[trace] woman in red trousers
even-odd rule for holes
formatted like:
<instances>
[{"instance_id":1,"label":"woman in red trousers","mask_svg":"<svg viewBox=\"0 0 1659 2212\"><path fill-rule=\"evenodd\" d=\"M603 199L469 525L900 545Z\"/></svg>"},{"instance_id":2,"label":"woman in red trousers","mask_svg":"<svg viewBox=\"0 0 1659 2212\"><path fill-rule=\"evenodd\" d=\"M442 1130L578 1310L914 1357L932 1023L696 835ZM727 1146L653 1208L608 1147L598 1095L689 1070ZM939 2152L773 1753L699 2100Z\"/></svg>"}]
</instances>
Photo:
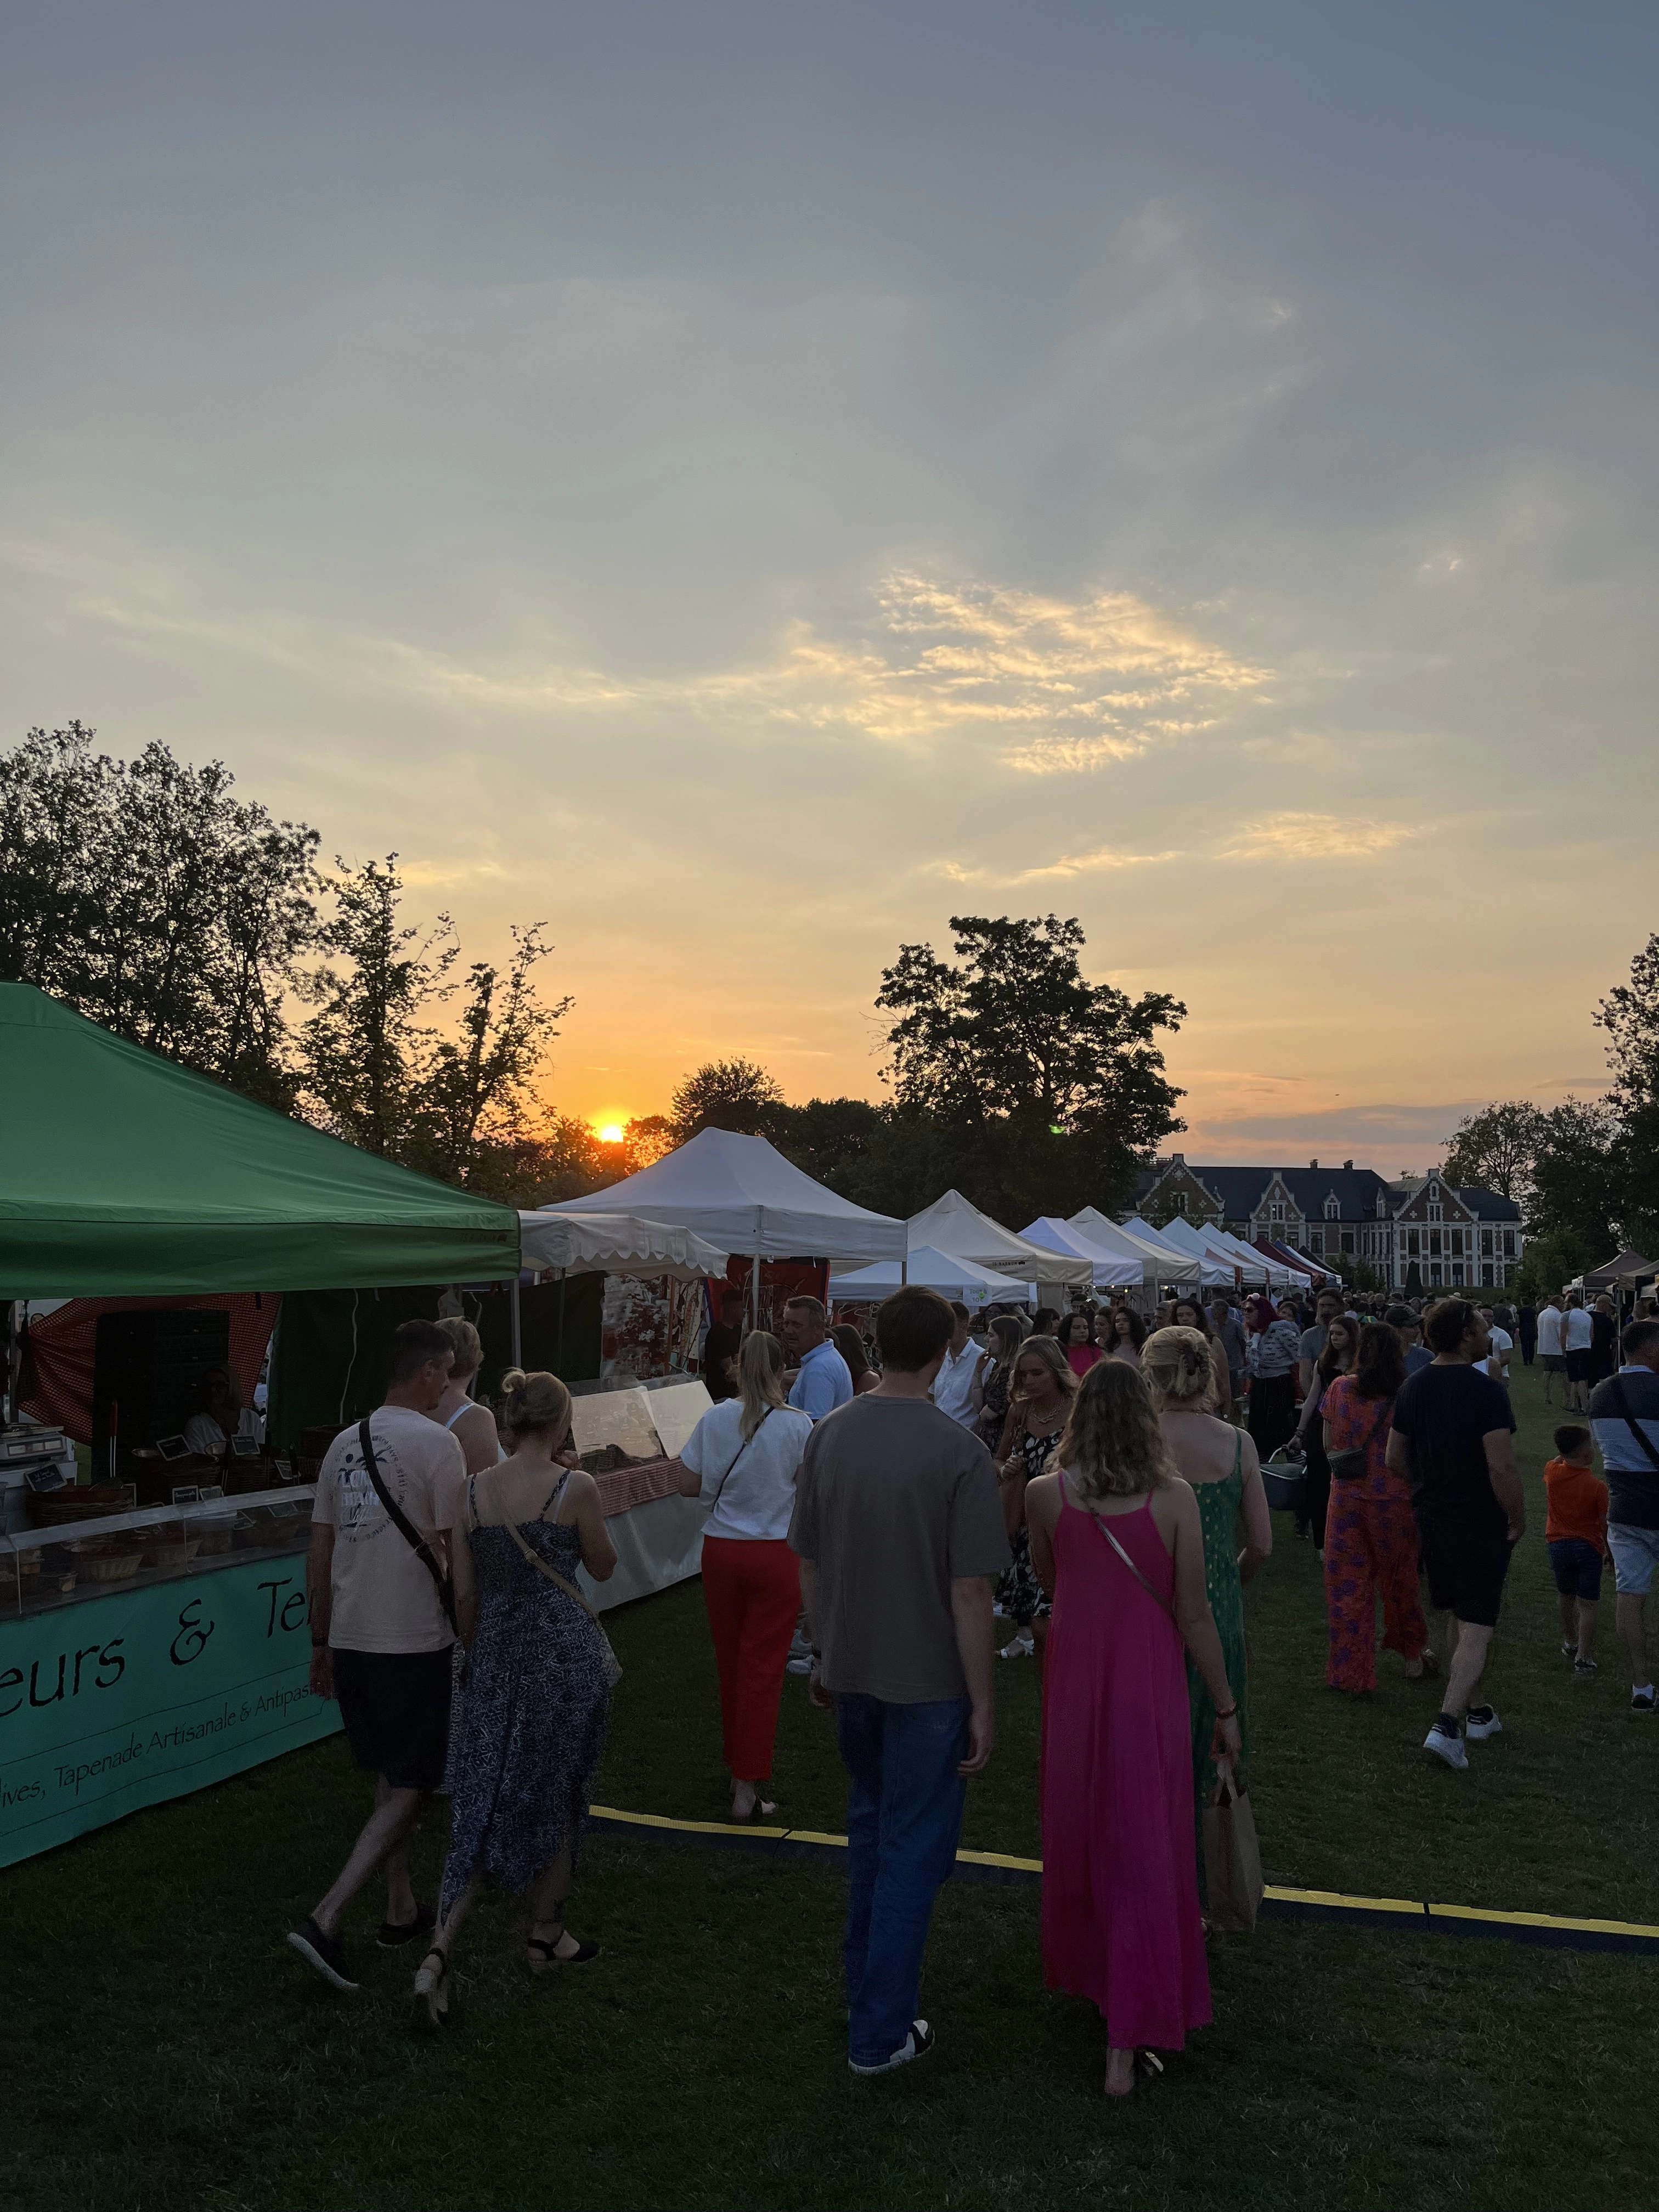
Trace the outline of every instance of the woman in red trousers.
<instances>
[{"instance_id":1,"label":"woman in red trousers","mask_svg":"<svg viewBox=\"0 0 1659 2212\"><path fill-rule=\"evenodd\" d=\"M798 1470L812 1424L808 1416L788 1407L782 1385L785 1358L776 1338L755 1330L744 1339L738 1358L739 1396L716 1405L704 1415L679 1455L687 1474L681 1489L712 1505L702 1547L702 1585L720 1676L725 1758L731 1774L731 1818L742 1823L772 1815L778 1807L761 1794L760 1784L771 1776L776 1724L787 1656L800 1608L798 1562L787 1540Z\"/></svg>"}]
</instances>

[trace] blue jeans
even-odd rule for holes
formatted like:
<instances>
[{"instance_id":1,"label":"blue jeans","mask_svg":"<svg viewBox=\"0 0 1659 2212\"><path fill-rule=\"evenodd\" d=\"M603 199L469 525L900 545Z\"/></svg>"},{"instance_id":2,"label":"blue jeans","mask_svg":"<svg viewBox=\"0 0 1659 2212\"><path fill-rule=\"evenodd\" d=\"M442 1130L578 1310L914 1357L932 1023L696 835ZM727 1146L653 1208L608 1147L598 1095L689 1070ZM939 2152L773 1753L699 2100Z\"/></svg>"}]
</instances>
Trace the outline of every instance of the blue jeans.
<instances>
[{"instance_id":1,"label":"blue jeans","mask_svg":"<svg viewBox=\"0 0 1659 2212\"><path fill-rule=\"evenodd\" d=\"M849 2008L849 2058L856 2065L883 2064L902 2044L916 2015L921 1963L936 1891L952 1870L967 1789L956 1767L966 1753L969 1704L964 1699L907 1705L888 1703L867 1695L841 1693L836 1700L839 1747L851 1784L848 1814L849 1900L843 1957Z\"/></svg>"}]
</instances>

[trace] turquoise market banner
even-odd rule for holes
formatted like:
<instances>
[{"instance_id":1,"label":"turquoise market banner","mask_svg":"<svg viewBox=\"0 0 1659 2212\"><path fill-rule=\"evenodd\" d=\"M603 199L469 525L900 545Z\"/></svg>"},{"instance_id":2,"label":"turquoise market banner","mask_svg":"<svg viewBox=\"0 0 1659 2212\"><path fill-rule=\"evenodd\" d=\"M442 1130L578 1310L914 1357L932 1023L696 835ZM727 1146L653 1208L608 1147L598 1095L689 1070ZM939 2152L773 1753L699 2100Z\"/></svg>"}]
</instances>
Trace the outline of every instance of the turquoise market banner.
<instances>
[{"instance_id":1,"label":"turquoise market banner","mask_svg":"<svg viewBox=\"0 0 1659 2212\"><path fill-rule=\"evenodd\" d=\"M188 1793L339 1729L338 1705L311 1697L307 1688L310 1655L303 1554L262 1559L0 1624L0 1867L29 1856L137 1809Z\"/></svg>"}]
</instances>

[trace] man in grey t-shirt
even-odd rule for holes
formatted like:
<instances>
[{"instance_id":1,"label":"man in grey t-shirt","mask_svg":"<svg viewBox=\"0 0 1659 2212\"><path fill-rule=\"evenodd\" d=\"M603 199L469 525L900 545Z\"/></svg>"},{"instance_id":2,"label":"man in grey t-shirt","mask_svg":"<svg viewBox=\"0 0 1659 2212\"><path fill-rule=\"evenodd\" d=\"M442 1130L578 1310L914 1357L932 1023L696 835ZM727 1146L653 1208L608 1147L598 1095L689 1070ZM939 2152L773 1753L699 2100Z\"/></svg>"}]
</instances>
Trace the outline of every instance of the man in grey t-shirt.
<instances>
[{"instance_id":1,"label":"man in grey t-shirt","mask_svg":"<svg viewBox=\"0 0 1659 2212\"><path fill-rule=\"evenodd\" d=\"M955 1318L943 1297L919 1285L899 1290L879 1308L875 1326L884 1373L878 1387L820 1419L806 1444L788 1540L798 1555L815 1660L808 1692L816 1705L836 1711L840 1752L848 1773L848 1911L844 1952L849 2013L849 2066L858 2075L885 2073L931 2049L933 2031L916 2014L921 1964L935 1893L953 1866L969 1776L983 1770L992 1753L994 1723L992 1587L1011 1558L992 1461L980 1440L929 1402L928 1393L951 1343Z\"/></svg>"}]
</instances>

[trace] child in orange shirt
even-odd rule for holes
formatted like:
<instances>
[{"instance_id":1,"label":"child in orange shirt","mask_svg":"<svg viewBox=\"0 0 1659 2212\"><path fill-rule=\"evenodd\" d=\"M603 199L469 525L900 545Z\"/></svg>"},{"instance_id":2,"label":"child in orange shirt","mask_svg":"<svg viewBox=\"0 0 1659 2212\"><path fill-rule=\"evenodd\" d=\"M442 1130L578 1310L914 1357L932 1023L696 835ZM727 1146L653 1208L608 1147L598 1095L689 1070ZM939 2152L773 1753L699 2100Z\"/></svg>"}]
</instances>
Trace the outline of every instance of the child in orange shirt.
<instances>
[{"instance_id":1,"label":"child in orange shirt","mask_svg":"<svg viewBox=\"0 0 1659 2212\"><path fill-rule=\"evenodd\" d=\"M1607 1553L1607 1487L1594 1473L1591 1433L1583 1425L1564 1425L1553 1432L1558 1456L1546 1465L1547 1514L1546 1540L1559 1592L1563 1656L1573 1659L1575 1675L1583 1679L1597 1672L1593 1653L1602 1562Z\"/></svg>"}]
</instances>

